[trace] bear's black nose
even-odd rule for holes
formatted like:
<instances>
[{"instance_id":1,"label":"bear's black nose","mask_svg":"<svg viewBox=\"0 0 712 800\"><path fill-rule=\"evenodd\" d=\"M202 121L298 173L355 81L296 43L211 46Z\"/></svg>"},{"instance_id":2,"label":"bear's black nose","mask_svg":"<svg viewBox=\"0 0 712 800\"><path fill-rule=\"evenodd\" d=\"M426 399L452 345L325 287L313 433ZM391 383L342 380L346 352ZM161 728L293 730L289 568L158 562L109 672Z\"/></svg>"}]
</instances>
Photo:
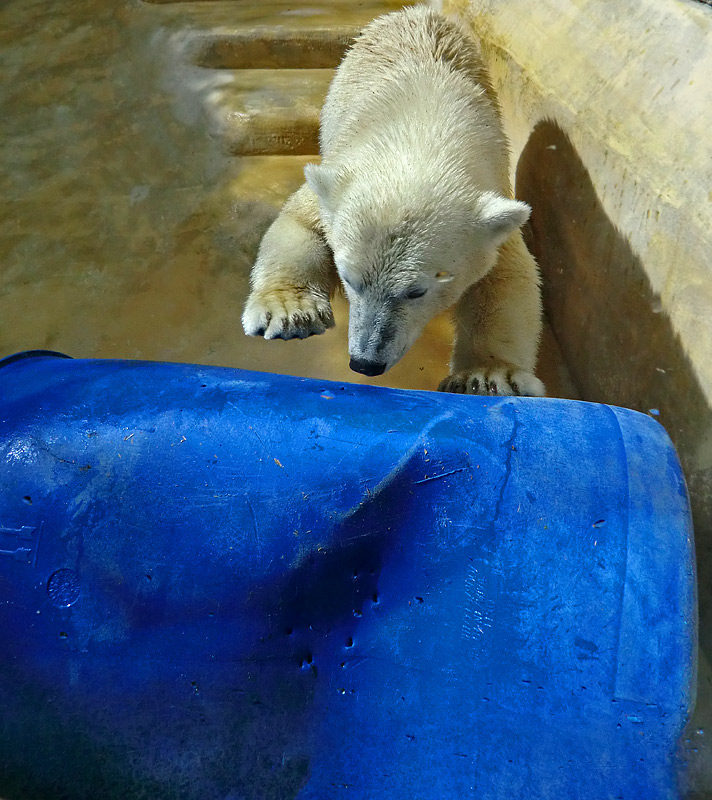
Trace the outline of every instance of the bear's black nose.
<instances>
[{"instance_id":1,"label":"bear's black nose","mask_svg":"<svg viewBox=\"0 0 712 800\"><path fill-rule=\"evenodd\" d=\"M386 367L386 363L377 363L351 357L349 366L354 371L369 376L376 376L385 372Z\"/></svg>"}]
</instances>

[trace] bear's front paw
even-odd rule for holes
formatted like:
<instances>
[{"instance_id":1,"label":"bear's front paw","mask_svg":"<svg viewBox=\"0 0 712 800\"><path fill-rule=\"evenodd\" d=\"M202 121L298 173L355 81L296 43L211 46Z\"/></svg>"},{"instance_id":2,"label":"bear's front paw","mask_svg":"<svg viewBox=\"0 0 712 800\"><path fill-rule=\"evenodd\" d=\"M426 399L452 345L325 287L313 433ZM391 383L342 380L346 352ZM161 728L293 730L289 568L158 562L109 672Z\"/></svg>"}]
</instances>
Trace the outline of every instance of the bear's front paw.
<instances>
[{"instance_id":1,"label":"bear's front paw","mask_svg":"<svg viewBox=\"0 0 712 800\"><path fill-rule=\"evenodd\" d=\"M262 336L266 339L282 339L303 338L322 333L335 325L330 302L327 295L315 289L290 287L286 289L260 290L253 291L248 298L242 317L242 322L245 333L252 336Z\"/></svg>"},{"instance_id":2,"label":"bear's front paw","mask_svg":"<svg viewBox=\"0 0 712 800\"><path fill-rule=\"evenodd\" d=\"M440 383L438 390L446 392L482 395L520 396L545 396L546 392L544 385L536 376L529 372L505 366L469 369L451 374Z\"/></svg>"}]
</instances>

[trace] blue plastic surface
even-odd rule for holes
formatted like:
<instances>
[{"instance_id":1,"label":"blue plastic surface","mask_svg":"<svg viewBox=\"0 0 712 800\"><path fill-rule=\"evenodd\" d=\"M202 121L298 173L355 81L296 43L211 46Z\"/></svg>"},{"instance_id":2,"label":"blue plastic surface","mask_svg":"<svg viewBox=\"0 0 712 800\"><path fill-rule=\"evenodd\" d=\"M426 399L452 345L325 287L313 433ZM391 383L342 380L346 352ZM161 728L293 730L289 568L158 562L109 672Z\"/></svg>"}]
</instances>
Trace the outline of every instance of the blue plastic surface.
<instances>
[{"instance_id":1,"label":"blue plastic surface","mask_svg":"<svg viewBox=\"0 0 712 800\"><path fill-rule=\"evenodd\" d=\"M347 798L366 800L677 798L674 749L692 702L696 640L695 582L688 500L678 461L664 429L647 416L617 408L562 400L470 397L374 388L199 366L63 359L37 354L0 363L0 795L7 800L105 798L260 800Z\"/></svg>"}]
</instances>

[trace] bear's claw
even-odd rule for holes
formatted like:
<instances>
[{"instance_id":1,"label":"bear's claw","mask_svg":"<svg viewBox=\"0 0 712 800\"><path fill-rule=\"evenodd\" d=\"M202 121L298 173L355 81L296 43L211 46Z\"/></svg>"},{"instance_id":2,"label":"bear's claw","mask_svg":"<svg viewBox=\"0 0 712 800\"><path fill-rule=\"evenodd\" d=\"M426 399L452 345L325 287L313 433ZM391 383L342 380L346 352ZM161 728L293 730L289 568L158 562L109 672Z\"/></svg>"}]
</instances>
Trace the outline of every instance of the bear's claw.
<instances>
[{"instance_id":1,"label":"bear's claw","mask_svg":"<svg viewBox=\"0 0 712 800\"><path fill-rule=\"evenodd\" d=\"M262 336L266 339L282 339L303 338L324 333L335 324L328 296L316 290L291 288L286 290L253 291L248 298L242 318L242 322L245 333L252 336Z\"/></svg>"},{"instance_id":2,"label":"bear's claw","mask_svg":"<svg viewBox=\"0 0 712 800\"><path fill-rule=\"evenodd\" d=\"M531 373L511 367L503 366L458 371L445 378L438 387L438 391L481 395L518 396L545 396L546 392L544 385L538 378Z\"/></svg>"}]
</instances>

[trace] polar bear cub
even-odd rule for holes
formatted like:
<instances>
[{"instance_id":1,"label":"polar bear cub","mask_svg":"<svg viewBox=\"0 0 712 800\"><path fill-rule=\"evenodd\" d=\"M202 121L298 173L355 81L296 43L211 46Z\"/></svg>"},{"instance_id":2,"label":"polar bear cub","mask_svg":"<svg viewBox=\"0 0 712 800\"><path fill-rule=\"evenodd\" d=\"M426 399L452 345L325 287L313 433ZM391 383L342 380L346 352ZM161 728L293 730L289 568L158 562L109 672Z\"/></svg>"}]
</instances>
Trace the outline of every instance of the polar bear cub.
<instances>
[{"instance_id":1,"label":"polar bear cub","mask_svg":"<svg viewBox=\"0 0 712 800\"><path fill-rule=\"evenodd\" d=\"M511 198L507 142L476 44L453 22L424 6L414 6L377 18L364 29L337 70L323 108L320 133L322 163L305 166L305 183L288 201L263 238L251 277L251 289L242 318L246 334L285 339L320 334L334 324L329 298L341 282L349 303L349 352L351 369L369 376L381 375L399 361L435 314L454 305L456 333L449 376L440 383L440 390L478 394L544 395L544 387L534 374L541 324L541 306L537 268L518 230L531 213L528 206Z\"/></svg>"}]
</instances>

